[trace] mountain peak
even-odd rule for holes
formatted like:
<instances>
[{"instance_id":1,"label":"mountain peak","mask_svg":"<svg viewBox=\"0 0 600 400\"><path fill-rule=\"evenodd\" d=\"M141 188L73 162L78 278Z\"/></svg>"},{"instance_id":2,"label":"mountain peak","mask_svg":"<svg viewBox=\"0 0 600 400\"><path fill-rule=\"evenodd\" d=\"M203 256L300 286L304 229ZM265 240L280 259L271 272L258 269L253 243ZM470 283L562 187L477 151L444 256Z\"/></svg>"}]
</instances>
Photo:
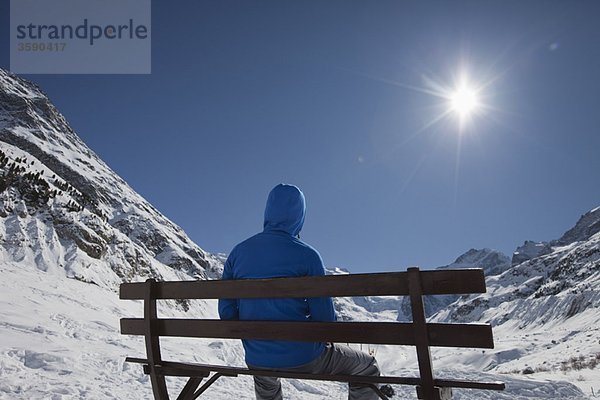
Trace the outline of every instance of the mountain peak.
<instances>
[{"instance_id":1,"label":"mountain peak","mask_svg":"<svg viewBox=\"0 0 600 400\"><path fill-rule=\"evenodd\" d=\"M582 215L574 227L565 232L562 237L553 243L555 245L562 246L570 244L575 242L587 240L592 236L600 231L600 207L597 207L592 210Z\"/></svg>"},{"instance_id":2,"label":"mountain peak","mask_svg":"<svg viewBox=\"0 0 600 400\"><path fill-rule=\"evenodd\" d=\"M5 253L6 259L34 265L43 270L60 269L70 277L115 289L122 280L135 280L151 277L162 279L186 279L205 278L218 275L222 263L217 257L205 252L189 239L183 231L138 194L100 159L75 133L66 120L37 86L8 72L0 70L0 252Z\"/></svg>"},{"instance_id":3,"label":"mountain peak","mask_svg":"<svg viewBox=\"0 0 600 400\"><path fill-rule=\"evenodd\" d=\"M514 266L531 259L542 255L547 254L552 251L550 244L546 242L538 242L526 240L523 245L518 247L513 254L511 264Z\"/></svg>"},{"instance_id":4,"label":"mountain peak","mask_svg":"<svg viewBox=\"0 0 600 400\"><path fill-rule=\"evenodd\" d=\"M499 274L510 267L510 261L509 257L499 251L487 248L479 249L470 248L471 249L459 256L453 263L440 268L482 268L486 276L490 276Z\"/></svg>"}]
</instances>

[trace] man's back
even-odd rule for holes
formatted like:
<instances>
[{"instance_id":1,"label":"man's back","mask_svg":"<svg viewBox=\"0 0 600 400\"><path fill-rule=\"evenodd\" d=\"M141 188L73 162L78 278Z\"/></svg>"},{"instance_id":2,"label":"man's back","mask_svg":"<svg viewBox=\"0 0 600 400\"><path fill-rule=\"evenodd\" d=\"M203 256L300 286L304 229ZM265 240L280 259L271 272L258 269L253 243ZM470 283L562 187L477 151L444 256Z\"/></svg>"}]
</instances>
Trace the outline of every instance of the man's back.
<instances>
[{"instance_id":1,"label":"man's back","mask_svg":"<svg viewBox=\"0 0 600 400\"><path fill-rule=\"evenodd\" d=\"M296 237L304 222L304 199L301 192L293 186L279 185L271 192L265 213L264 231L242 242L233 249L225 264L223 279L251 279L262 278L324 275L323 263L317 251ZM331 298L289 299L265 299L224 300L219 302L219 312L222 319L258 320L301 320L332 321L336 319ZM324 350L324 343L253 340L243 340L246 356L246 361L249 365L272 368L286 368L298 366L310 362L319 356Z\"/></svg>"}]
</instances>

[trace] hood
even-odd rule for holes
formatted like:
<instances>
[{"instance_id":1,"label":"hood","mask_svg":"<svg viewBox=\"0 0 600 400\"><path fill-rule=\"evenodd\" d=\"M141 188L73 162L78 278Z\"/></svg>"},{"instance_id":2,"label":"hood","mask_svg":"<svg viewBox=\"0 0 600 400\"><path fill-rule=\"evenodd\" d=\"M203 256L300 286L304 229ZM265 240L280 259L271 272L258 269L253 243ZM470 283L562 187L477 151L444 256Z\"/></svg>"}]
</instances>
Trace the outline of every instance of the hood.
<instances>
[{"instance_id":1,"label":"hood","mask_svg":"<svg viewBox=\"0 0 600 400\"><path fill-rule=\"evenodd\" d=\"M304 222L305 214L305 199L303 194L298 187L293 185L279 184L273 188L268 197L264 217L264 231L284 231L296 237L301 230Z\"/></svg>"}]
</instances>

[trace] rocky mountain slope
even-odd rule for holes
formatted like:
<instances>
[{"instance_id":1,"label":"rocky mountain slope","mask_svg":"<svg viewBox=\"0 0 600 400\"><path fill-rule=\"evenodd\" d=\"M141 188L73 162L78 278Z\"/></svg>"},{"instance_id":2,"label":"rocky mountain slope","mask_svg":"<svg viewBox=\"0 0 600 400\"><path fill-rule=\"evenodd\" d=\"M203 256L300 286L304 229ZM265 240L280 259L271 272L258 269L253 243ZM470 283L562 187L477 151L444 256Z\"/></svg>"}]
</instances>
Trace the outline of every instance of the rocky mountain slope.
<instances>
[{"instance_id":1,"label":"rocky mountain slope","mask_svg":"<svg viewBox=\"0 0 600 400\"><path fill-rule=\"evenodd\" d=\"M499 349L477 360L483 368L503 373L518 372L522 371L540 376L557 376L551 374L572 374L588 390L600 382L600 319L600 207L583 215L574 227L557 240L549 243L548 250L513 267L500 274L487 279L488 292L480 295L465 296L434 315L432 321L492 322Z\"/></svg>"},{"instance_id":2,"label":"rocky mountain slope","mask_svg":"<svg viewBox=\"0 0 600 400\"><path fill-rule=\"evenodd\" d=\"M488 320L498 326L507 321L519 320L522 326L533 324L544 324L554 320L565 320L590 310L600 311L600 207L583 215L574 227L565 233L561 239L551 242L549 253L537 256L515 266L498 275L488 279L488 293L462 299L436 316L440 320Z\"/></svg>"},{"instance_id":3,"label":"rocky mountain slope","mask_svg":"<svg viewBox=\"0 0 600 400\"><path fill-rule=\"evenodd\" d=\"M121 281L154 277L161 279L188 279L214 277L219 275L222 263L218 258L204 251L191 241L181 229L165 217L133 190L83 143L56 109L38 87L0 68L0 248L4 259L30 263L42 270L58 270L69 277L115 289Z\"/></svg>"},{"instance_id":4,"label":"rocky mountain slope","mask_svg":"<svg viewBox=\"0 0 600 400\"><path fill-rule=\"evenodd\" d=\"M486 277L493 276L505 271L510 267L510 259L502 253L496 250L484 248L485 249L471 249L460 256L452 263L445 266L438 267L438 269L473 268L482 268ZM430 316L443 309L458 299L460 295L445 295L443 296L429 296L425 298L424 304L426 316ZM409 299L405 297L402 300L399 310L398 320L403 321L411 321L411 309Z\"/></svg>"}]
</instances>

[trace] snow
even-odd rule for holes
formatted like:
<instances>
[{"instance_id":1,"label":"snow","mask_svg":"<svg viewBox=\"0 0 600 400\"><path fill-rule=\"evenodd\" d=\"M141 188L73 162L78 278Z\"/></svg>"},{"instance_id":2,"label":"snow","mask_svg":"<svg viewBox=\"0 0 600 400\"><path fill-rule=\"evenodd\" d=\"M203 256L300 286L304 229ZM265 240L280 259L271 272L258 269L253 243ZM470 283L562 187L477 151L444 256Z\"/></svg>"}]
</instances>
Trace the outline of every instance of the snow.
<instances>
[{"instance_id":1,"label":"snow","mask_svg":"<svg viewBox=\"0 0 600 400\"><path fill-rule=\"evenodd\" d=\"M0 266L0 340L0 399L151 399L151 384L139 365L124 363L125 356L145 357L143 338L120 335L118 324L120 318L142 315L142 303L135 301L120 301L116 292L103 287L67 278L58 271L42 271L30 265L2 260ZM535 342L545 336L541 331L536 336L508 337L504 331L496 329L497 349L483 352L454 349L432 349L434 365L440 378L463 378L507 382L507 389L503 393L455 389L453 399L584 399L584 395L573 383L600 388L597 371L537 373L533 377L520 374L525 365L537 366L536 354L525 347L528 341ZM162 340L163 358L173 360L243 366L243 351L239 342L231 340L187 339L168 338ZM385 375L416 375L416 355L413 349L405 347L364 345L362 350L374 352ZM343 399L347 396L344 384L292 380L283 380L287 399ZM211 399L253 399L252 380L247 377L221 378L205 395ZM217 318L216 302L212 301L192 303L189 313L210 318ZM573 353L581 338L590 330L562 339L556 350L556 355L570 346ZM159 309L160 317L180 317L185 314L164 303ZM400 398L416 398L414 387L395 386ZM378 316L364 313L359 306L348 311L356 319L367 320ZM168 384L172 393L183 388L184 380L169 377ZM492 364L490 360L501 366L493 371L484 372ZM394 320L396 315L382 315L381 319ZM542 344L551 343L549 337Z\"/></svg>"},{"instance_id":2,"label":"snow","mask_svg":"<svg viewBox=\"0 0 600 400\"><path fill-rule=\"evenodd\" d=\"M0 264L0 272L3 278L0 282L0 335L2 346L0 350L0 399L144 399L151 398L151 386L140 366L123 362L126 356L144 356L143 338L123 336L119 334L118 320L122 317L142 314L141 303L120 301L116 293L101 287L18 264L5 262ZM218 362L219 349L200 344L178 344L174 355L193 360ZM232 392L226 388L218 391L222 398L231 398ZM174 344L166 343L165 349L168 355Z\"/></svg>"},{"instance_id":3,"label":"snow","mask_svg":"<svg viewBox=\"0 0 600 400\"><path fill-rule=\"evenodd\" d=\"M23 98L30 99L42 98L44 96L37 87L32 84L28 82L26 83L15 78L15 76L9 73L4 72L4 70L0 70L0 86L6 87L6 90L13 94L17 95Z\"/></svg>"}]
</instances>

